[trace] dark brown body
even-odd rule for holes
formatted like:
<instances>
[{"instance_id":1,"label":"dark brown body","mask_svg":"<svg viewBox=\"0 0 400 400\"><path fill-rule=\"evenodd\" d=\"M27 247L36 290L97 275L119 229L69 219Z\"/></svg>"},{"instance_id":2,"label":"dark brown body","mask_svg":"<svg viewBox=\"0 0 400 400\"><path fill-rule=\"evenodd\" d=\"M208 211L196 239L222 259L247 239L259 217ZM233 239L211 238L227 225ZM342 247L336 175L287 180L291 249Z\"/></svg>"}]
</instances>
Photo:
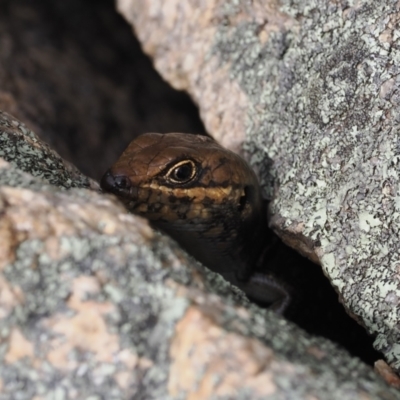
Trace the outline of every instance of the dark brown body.
<instances>
[{"instance_id":1,"label":"dark brown body","mask_svg":"<svg viewBox=\"0 0 400 400\"><path fill-rule=\"evenodd\" d=\"M149 219L153 225L173 237L191 254L208 267L224 276L229 281L245 290L264 252L269 244L269 234L266 217L266 211L256 176L247 163L237 155L223 148L212 139L202 136L176 133L164 134L149 133L139 137L130 144L120 158L104 176L101 183L102 188L117 195L131 211ZM280 286L266 278L270 285L270 293L266 293L267 301L283 295Z\"/></svg>"}]
</instances>

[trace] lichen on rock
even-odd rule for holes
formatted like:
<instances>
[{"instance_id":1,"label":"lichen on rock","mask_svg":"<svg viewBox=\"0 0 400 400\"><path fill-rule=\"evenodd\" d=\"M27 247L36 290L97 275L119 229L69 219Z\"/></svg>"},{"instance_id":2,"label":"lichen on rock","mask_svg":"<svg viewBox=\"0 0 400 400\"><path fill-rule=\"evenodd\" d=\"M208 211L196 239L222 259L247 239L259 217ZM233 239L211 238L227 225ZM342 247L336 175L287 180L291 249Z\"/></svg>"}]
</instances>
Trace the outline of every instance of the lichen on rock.
<instances>
[{"instance_id":1,"label":"lichen on rock","mask_svg":"<svg viewBox=\"0 0 400 400\"><path fill-rule=\"evenodd\" d=\"M243 2L237 1L186 2L182 9L174 1L161 3L120 0L119 9L133 25L146 51L151 55L158 70L174 85L187 90L198 103L208 131L225 145L236 150L245 149L248 159L258 170L267 198L272 200L270 208L270 224L281 238L314 261L320 263L349 313L376 337L375 347L382 352L392 367L400 372L400 286L398 278L399 264L399 167L398 119L399 63L398 30L399 6L397 1L376 2L296 0ZM178 19L180 23L169 23Z\"/></svg>"},{"instance_id":2,"label":"lichen on rock","mask_svg":"<svg viewBox=\"0 0 400 400\"><path fill-rule=\"evenodd\" d=\"M76 187L93 188L99 187L97 183L80 173L76 167L61 158L56 151L50 148L47 144L42 141L29 129L23 123L4 112L0 110L0 156L7 161L17 165L20 169L33 175L42 178L53 185L66 188Z\"/></svg>"},{"instance_id":3,"label":"lichen on rock","mask_svg":"<svg viewBox=\"0 0 400 400\"><path fill-rule=\"evenodd\" d=\"M228 397L257 399L280 396L296 397L305 394L320 396L332 389L344 399L367 395L375 399L384 391L388 399L396 399L396 394L379 379L370 368L329 341L309 336L294 325L270 312L252 305L219 276L199 265L178 248L172 240L152 230L145 220L129 214L116 199L93 190L80 187L85 180L78 176L68 190L62 180L70 181L69 166L58 159L59 172L47 181L41 177L54 156L52 150L35 137L35 177L23 171L19 165L25 166L32 162L31 151L17 163L0 162L0 324L1 328L0 379L0 398L5 399L29 399L37 397L85 398L89 397L158 399L163 398L178 398L192 394L205 398L223 398ZM19 123L13 124L19 143L24 141L24 150L32 146L32 133L21 132ZM4 145L12 147L14 134L9 130Z\"/></svg>"}]
</instances>

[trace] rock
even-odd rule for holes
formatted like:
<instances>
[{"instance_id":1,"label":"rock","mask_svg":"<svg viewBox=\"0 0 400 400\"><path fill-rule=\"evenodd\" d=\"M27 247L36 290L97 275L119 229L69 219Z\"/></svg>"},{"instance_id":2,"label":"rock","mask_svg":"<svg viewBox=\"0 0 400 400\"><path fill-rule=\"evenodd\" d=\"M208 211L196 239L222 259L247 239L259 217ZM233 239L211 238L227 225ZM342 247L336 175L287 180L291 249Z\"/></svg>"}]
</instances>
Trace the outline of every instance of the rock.
<instances>
[{"instance_id":1,"label":"rock","mask_svg":"<svg viewBox=\"0 0 400 400\"><path fill-rule=\"evenodd\" d=\"M175 87L187 90L199 106L207 130L224 145L238 151L244 147L249 160L258 170L266 195L270 200L270 224L281 238L314 261L318 262L336 290L347 311L375 337L375 348L383 352L391 367L400 372L400 310L399 205L399 162L400 156L398 120L400 51L397 45L398 38L399 6L397 1L331 2L309 0L257 1L253 2L223 1L191 2L118 0L119 10L133 26L145 50L152 58L159 72Z\"/></svg>"},{"instance_id":2,"label":"rock","mask_svg":"<svg viewBox=\"0 0 400 400\"><path fill-rule=\"evenodd\" d=\"M6 113L0 110L0 157L6 159L14 164L21 170L43 179L53 185L68 189L74 187L81 187L86 188L99 189L98 183L80 173L76 167L64 160L53 150L45 143L40 140L35 134L19 121ZM13 177L8 175L8 179L12 182Z\"/></svg>"},{"instance_id":3,"label":"rock","mask_svg":"<svg viewBox=\"0 0 400 400\"><path fill-rule=\"evenodd\" d=\"M1 113L0 118L0 135L3 149L19 149L19 154L4 150L0 165L0 399L65 398L150 399L191 397L196 398L241 398L245 399L325 397L332 392L332 398L398 398L397 393L377 377L372 369L327 340L312 337L281 317L252 305L218 275L206 270L178 248L172 240L153 231L145 220L129 214L115 199L88 188L91 182L65 162L14 117ZM23 171L28 164L36 176ZM48 165L53 165L53 174L48 173Z\"/></svg>"}]
</instances>

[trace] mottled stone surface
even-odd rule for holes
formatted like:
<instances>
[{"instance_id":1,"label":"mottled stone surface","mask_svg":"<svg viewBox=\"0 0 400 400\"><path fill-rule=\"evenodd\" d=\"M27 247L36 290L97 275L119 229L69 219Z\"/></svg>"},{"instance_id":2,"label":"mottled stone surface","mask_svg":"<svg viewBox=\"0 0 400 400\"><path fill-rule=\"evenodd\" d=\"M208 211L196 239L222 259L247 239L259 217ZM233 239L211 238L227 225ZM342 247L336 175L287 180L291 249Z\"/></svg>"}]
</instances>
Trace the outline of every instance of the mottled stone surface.
<instances>
[{"instance_id":1,"label":"mottled stone surface","mask_svg":"<svg viewBox=\"0 0 400 400\"><path fill-rule=\"evenodd\" d=\"M52 149L23 124L19 120L0 110L0 156L13 164L23 171L28 172L32 175L43 179L53 185L65 188L79 187L96 189L99 188L98 183L80 173L76 167L64 160Z\"/></svg>"},{"instance_id":2,"label":"mottled stone surface","mask_svg":"<svg viewBox=\"0 0 400 400\"><path fill-rule=\"evenodd\" d=\"M12 117L2 114L1 134L8 132L2 144L4 157L14 156L7 161L0 159L0 399L125 399L210 398L265 399L328 398L397 399L399 394L388 387L369 367L328 341L309 336L292 324L269 312L250 305L246 299L215 274L208 272L187 256L169 239L153 231L145 220L131 215L113 198L85 188L88 182L75 170L75 184L70 184L71 172L50 149ZM26 162L16 161L15 153L10 152L17 141L26 154ZM34 176L21 169L33 160L37 160ZM48 178L46 161L59 169Z\"/></svg>"},{"instance_id":3,"label":"mottled stone surface","mask_svg":"<svg viewBox=\"0 0 400 400\"><path fill-rule=\"evenodd\" d=\"M273 200L270 207L271 226L288 243L321 265L351 315L364 325L371 334L376 335L375 347L383 352L390 365L400 372L400 262L398 226L400 222L399 190L399 67L400 57L398 24L400 17L399 1L347 1L309 0L253 1L187 0L183 2L150 0L146 1L118 0L119 10L132 24L145 49L153 58L156 67L174 86L188 90L199 105L207 130L225 145L237 150L244 144L248 158L258 170L267 196Z\"/></svg>"}]
</instances>

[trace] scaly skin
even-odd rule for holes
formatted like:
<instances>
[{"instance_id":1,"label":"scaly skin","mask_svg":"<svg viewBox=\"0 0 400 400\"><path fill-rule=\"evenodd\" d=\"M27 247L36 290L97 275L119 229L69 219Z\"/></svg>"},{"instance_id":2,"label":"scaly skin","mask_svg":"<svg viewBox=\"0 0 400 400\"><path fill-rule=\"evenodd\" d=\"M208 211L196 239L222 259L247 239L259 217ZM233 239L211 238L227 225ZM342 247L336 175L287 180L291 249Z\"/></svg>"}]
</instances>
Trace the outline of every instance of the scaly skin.
<instances>
[{"instance_id":1,"label":"scaly skin","mask_svg":"<svg viewBox=\"0 0 400 400\"><path fill-rule=\"evenodd\" d=\"M245 293L259 301L274 304L277 311L282 312L288 303L288 295L284 287L271 277L254 272L262 262L262 257L270 243L270 233L267 226L266 211L256 176L250 167L242 158L226 149L208 137L176 133L165 134L147 133L133 140L118 160L104 176L101 182L102 189L116 194L129 210L150 220L153 225L171 236L192 255L208 267L224 276L227 280L241 288Z\"/></svg>"}]
</instances>

